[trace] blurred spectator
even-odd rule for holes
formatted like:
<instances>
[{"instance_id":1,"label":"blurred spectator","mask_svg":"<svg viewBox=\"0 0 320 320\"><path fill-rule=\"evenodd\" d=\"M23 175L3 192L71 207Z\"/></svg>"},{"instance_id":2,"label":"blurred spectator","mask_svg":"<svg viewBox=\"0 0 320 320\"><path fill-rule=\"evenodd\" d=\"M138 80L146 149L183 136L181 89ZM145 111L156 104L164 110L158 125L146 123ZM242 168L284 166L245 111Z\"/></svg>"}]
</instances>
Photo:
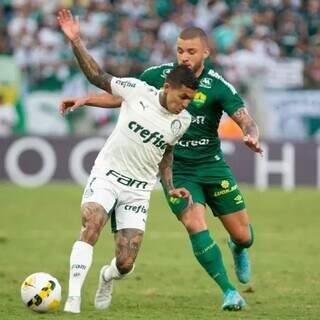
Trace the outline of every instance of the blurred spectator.
<instances>
[{"instance_id":1,"label":"blurred spectator","mask_svg":"<svg viewBox=\"0 0 320 320\"><path fill-rule=\"evenodd\" d=\"M224 13L228 11L228 7L225 2L226 1L216 0L200 0L196 6L195 13L195 19L194 24L209 33L212 29L218 22L220 18Z\"/></svg>"},{"instance_id":2,"label":"blurred spectator","mask_svg":"<svg viewBox=\"0 0 320 320\"><path fill-rule=\"evenodd\" d=\"M314 56L311 62L307 65L306 70L306 78L308 87L312 88L316 88L320 89L320 43L319 43L317 48L314 49Z\"/></svg>"},{"instance_id":3,"label":"blurred spectator","mask_svg":"<svg viewBox=\"0 0 320 320\"><path fill-rule=\"evenodd\" d=\"M304 86L308 88L319 88L320 84L319 68L320 24L320 0L131 0L0 0L0 55L12 55L22 72L22 87L24 93L39 89L52 90L62 90L66 87L80 89L75 94L86 94L89 85L79 70L68 44L64 41L56 22L56 11L62 7L67 7L80 17L82 36L90 52L101 66L117 76L137 76L148 66L174 61L175 57L175 40L183 28L193 25L203 28L209 35L215 69L220 72L239 89L241 89L252 108L260 110L258 98L263 94L264 80L274 62L294 60L303 64L304 71L291 71L304 74ZM84 113L84 117L90 117L90 127L100 128L108 127L115 117L102 112ZM284 70L283 80L287 77L284 64L281 70ZM298 79L299 75L291 74L292 79ZM300 80L298 87L303 85Z\"/></svg>"},{"instance_id":4,"label":"blurred spectator","mask_svg":"<svg viewBox=\"0 0 320 320\"><path fill-rule=\"evenodd\" d=\"M0 93L0 137L3 137L11 135L13 133L13 129L17 121L17 116L16 114L15 107L12 105L4 102L3 96Z\"/></svg>"}]
</instances>

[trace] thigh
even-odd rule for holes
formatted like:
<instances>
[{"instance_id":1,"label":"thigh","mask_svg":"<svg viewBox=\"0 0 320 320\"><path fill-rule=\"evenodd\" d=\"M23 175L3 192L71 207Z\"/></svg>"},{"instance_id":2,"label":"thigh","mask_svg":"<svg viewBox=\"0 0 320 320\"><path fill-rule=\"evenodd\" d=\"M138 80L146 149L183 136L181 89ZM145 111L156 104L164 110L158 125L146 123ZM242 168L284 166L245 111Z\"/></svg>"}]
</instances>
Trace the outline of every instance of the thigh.
<instances>
[{"instance_id":1,"label":"thigh","mask_svg":"<svg viewBox=\"0 0 320 320\"><path fill-rule=\"evenodd\" d=\"M140 249L143 238L144 232L138 229L121 229L115 234L116 254L117 260L122 261L128 261L134 263Z\"/></svg>"},{"instance_id":2,"label":"thigh","mask_svg":"<svg viewBox=\"0 0 320 320\"><path fill-rule=\"evenodd\" d=\"M190 181L182 177L177 177L173 176L173 183L176 188L183 187L187 189L191 193L192 199L194 204L200 204L205 205L205 195L203 189L201 185L195 182ZM173 213L178 216L185 212L189 205L188 199L180 198L175 198L170 196L164 186L162 185L166 198L168 204L172 212Z\"/></svg>"},{"instance_id":3,"label":"thigh","mask_svg":"<svg viewBox=\"0 0 320 320\"><path fill-rule=\"evenodd\" d=\"M115 232L124 229L136 229L140 230L144 233L147 220L149 206L150 196L150 191L143 191L127 188L122 188L118 200L115 207L114 211L111 212L111 227L113 232Z\"/></svg>"},{"instance_id":4,"label":"thigh","mask_svg":"<svg viewBox=\"0 0 320 320\"><path fill-rule=\"evenodd\" d=\"M103 208L107 214L110 214L113 210L115 206L117 201L118 193L117 186L105 176L101 176L97 174L91 174L89 178L86 186L83 193L81 204L82 207L85 204L92 203L96 203L103 207Z\"/></svg>"},{"instance_id":5,"label":"thigh","mask_svg":"<svg viewBox=\"0 0 320 320\"><path fill-rule=\"evenodd\" d=\"M207 184L204 186L206 202L212 211L215 216L219 216L231 214L245 209L245 202L240 190L235 179L231 174L221 179L219 182L215 182L211 184Z\"/></svg>"}]
</instances>

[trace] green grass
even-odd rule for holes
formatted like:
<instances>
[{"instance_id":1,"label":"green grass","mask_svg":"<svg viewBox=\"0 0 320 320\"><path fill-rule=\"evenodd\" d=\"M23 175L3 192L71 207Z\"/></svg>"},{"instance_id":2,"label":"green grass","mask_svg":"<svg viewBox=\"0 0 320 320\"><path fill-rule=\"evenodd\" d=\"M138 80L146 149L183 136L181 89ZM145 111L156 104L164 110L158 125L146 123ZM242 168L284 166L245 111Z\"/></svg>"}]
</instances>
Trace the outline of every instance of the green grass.
<instances>
[{"instance_id":1,"label":"green grass","mask_svg":"<svg viewBox=\"0 0 320 320\"><path fill-rule=\"evenodd\" d=\"M227 237L218 220L212 218L208 211L208 219L211 229L224 254L224 259L231 278L236 284L249 304L247 310L238 313L220 312L221 296L217 287L204 272L193 257L187 234L169 211L161 192L154 192L151 203L147 231L134 274L129 279L116 282L113 303L108 311L96 311L92 305L100 267L113 257L114 247L109 225L107 226L95 248L94 261L83 290L82 314L76 315L63 313L62 308L54 314L37 314L25 308L20 299L20 284L28 274L39 271L49 272L59 279L63 289L63 303L66 297L69 255L71 247L79 232L79 206L82 190L79 186L58 184L36 189L24 189L8 184L0 184L0 319L6 320L17 319L158 319L265 319L269 320L284 319L320 319L320 255L319 232L320 223L319 192L312 189L299 189L293 192L284 192L279 189L273 189L266 192L260 192L247 188L243 188L252 222L255 228L256 242L251 251L253 270L252 288L254 292L245 292L248 286L240 285L236 282L230 253L225 242Z\"/></svg>"}]
</instances>

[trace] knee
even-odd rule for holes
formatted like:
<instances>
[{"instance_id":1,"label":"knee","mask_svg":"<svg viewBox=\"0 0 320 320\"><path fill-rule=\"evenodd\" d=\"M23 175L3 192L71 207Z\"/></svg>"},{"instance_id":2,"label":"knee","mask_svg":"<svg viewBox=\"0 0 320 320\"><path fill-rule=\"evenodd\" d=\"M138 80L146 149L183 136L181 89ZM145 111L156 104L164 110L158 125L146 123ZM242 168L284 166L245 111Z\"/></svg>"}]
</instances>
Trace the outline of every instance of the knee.
<instances>
[{"instance_id":1,"label":"knee","mask_svg":"<svg viewBox=\"0 0 320 320\"><path fill-rule=\"evenodd\" d=\"M120 274L127 274L133 271L134 265L134 260L131 258L127 258L117 257L116 262L116 266Z\"/></svg>"},{"instance_id":2,"label":"knee","mask_svg":"<svg viewBox=\"0 0 320 320\"><path fill-rule=\"evenodd\" d=\"M247 226L242 228L238 228L237 232L232 235L232 240L236 243L240 245L245 248L248 248L252 246L254 238L252 233L252 229L250 225Z\"/></svg>"},{"instance_id":3,"label":"knee","mask_svg":"<svg viewBox=\"0 0 320 320\"><path fill-rule=\"evenodd\" d=\"M178 217L179 221L184 225L189 234L197 233L207 229L207 225L205 219L203 215L198 215L194 212L193 211L189 211L182 214L182 215Z\"/></svg>"}]
</instances>

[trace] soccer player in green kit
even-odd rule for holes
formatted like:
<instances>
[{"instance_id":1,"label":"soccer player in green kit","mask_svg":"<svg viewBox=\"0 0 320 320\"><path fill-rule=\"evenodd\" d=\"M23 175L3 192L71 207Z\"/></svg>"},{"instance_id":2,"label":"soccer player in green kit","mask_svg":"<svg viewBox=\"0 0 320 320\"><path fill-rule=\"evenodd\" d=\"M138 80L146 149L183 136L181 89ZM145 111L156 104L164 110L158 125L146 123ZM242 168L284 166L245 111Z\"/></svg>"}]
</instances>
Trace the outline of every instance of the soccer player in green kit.
<instances>
[{"instance_id":1,"label":"soccer player in green kit","mask_svg":"<svg viewBox=\"0 0 320 320\"><path fill-rule=\"evenodd\" d=\"M225 161L220 146L220 142L217 131L223 110L238 124L244 133L243 141L253 152L262 153L259 141L259 134L257 126L245 107L242 100L233 86L212 69L204 64L210 53L206 34L201 28L191 27L182 31L177 40L177 63L187 65L194 71L200 82L198 90L194 99L187 109L193 117L191 126L175 147L174 153L173 174L174 186L187 188L192 195L193 204L184 199L175 199L169 196L165 190L169 206L178 219L184 226L189 235L195 257L201 265L220 288L223 294L222 310L238 311L244 308L246 304L244 300L228 278L220 250L209 231L205 217L206 205L210 207L214 215L219 218L223 225L230 235L229 245L234 259L236 274L240 282L245 283L249 282L251 269L248 253L248 249L252 244L254 239L252 227L249 222L244 200L231 170ZM60 106L60 113L74 110L83 105L89 105L101 107L121 105L121 98L112 96L106 93L84 97L65 99ZM140 79L157 88L161 88L163 84L167 73L174 67L176 63L170 63L152 67L143 72ZM97 70L89 66L81 66L89 80L98 87L103 83L103 73L99 74Z\"/></svg>"}]
</instances>

